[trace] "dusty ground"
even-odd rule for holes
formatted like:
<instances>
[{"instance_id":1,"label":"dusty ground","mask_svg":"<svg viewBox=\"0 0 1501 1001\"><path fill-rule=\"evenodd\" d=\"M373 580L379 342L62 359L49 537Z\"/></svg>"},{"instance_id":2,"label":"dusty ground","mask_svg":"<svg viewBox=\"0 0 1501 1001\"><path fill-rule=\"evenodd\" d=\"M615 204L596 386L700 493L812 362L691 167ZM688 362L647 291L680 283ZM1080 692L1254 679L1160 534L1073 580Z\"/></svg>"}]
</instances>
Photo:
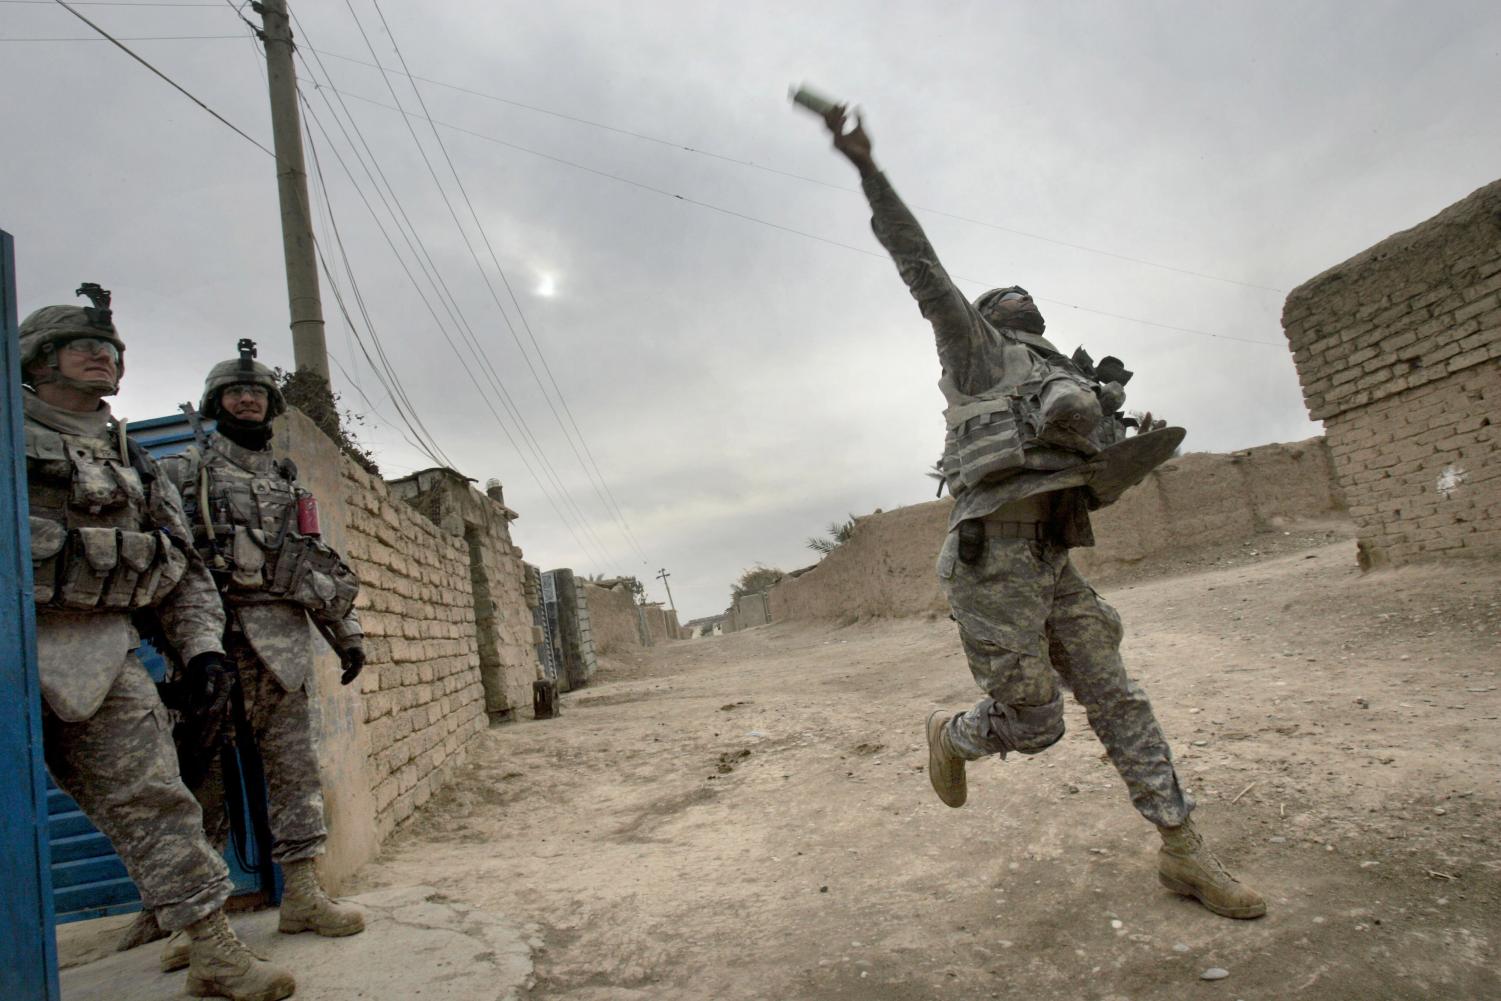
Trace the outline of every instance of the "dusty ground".
<instances>
[{"instance_id":1,"label":"dusty ground","mask_svg":"<svg viewBox=\"0 0 1501 1001\"><path fill-rule=\"evenodd\" d=\"M908 620L831 629L772 625L723 638L670 644L606 666L592 687L565 697L563 718L497 727L417 823L396 837L350 891L427 882L451 898L540 926L533 999L552 1001L1007 998L1062 999L1501 998L1501 768L1501 566L1473 563L1360 576L1352 543L1315 532L1272 537L1102 588L1127 621L1126 662L1150 692L1199 807L1197 819L1235 869L1269 896L1271 913L1256 923L1222 920L1159 888L1152 869L1156 835L1133 811L1077 707L1069 706L1069 736L1042 756L971 765L969 806L950 811L928 789L920 724L931 706L967 707L976 697L950 621ZM1198 979L1209 966L1230 971L1217 983Z\"/></svg>"}]
</instances>

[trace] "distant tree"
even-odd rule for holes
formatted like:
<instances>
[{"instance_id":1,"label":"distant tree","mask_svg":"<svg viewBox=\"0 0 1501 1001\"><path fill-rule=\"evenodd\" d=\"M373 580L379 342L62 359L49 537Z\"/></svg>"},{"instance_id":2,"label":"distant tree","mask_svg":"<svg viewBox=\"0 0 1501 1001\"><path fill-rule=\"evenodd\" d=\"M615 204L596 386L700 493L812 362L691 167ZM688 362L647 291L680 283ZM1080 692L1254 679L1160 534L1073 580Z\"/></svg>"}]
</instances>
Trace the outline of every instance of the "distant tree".
<instances>
[{"instance_id":1,"label":"distant tree","mask_svg":"<svg viewBox=\"0 0 1501 1001\"><path fill-rule=\"evenodd\" d=\"M937 488L935 493L935 497L941 497L946 486L947 482L942 470L942 459L934 463L932 467L925 475L930 478L937 481Z\"/></svg>"},{"instance_id":2,"label":"distant tree","mask_svg":"<svg viewBox=\"0 0 1501 1001\"><path fill-rule=\"evenodd\" d=\"M758 564L744 571L732 586L732 598L737 599L749 594L762 593L768 590L785 576L784 572L776 568L770 568Z\"/></svg>"},{"instance_id":3,"label":"distant tree","mask_svg":"<svg viewBox=\"0 0 1501 1001\"><path fill-rule=\"evenodd\" d=\"M845 523L830 523L827 530L829 534L823 537L810 537L807 541L807 547L825 556L852 538L855 528L855 517L851 514Z\"/></svg>"}]
</instances>

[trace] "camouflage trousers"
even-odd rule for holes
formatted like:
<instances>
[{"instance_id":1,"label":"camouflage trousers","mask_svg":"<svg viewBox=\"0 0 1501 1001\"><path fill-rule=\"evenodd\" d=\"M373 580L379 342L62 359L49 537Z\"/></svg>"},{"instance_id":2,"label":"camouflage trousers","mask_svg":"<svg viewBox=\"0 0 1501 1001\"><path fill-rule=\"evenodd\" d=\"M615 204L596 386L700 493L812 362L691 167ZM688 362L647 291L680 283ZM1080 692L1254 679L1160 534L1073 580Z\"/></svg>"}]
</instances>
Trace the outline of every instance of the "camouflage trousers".
<instances>
[{"instance_id":1,"label":"camouflage trousers","mask_svg":"<svg viewBox=\"0 0 1501 1001\"><path fill-rule=\"evenodd\" d=\"M957 560L957 534L951 532L938 559L940 580L960 629L961 640L974 678L989 697L949 723L950 744L970 761L991 754L1038 753L1062 738L1065 728L1060 680L1085 709L1090 724L1125 783L1136 810L1158 826L1179 826L1194 806L1178 782L1169 747L1143 689L1127 676L1118 649L1124 632L1118 615L1072 567L1067 548L1051 543L995 538L988 539L981 559L970 566Z\"/></svg>"},{"instance_id":2,"label":"camouflage trousers","mask_svg":"<svg viewBox=\"0 0 1501 1001\"><path fill-rule=\"evenodd\" d=\"M241 633L231 632L225 636L226 657L238 673L249 725L263 764L266 779L273 859L277 864L321 856L327 835L317 757L313 746L308 697L305 686L288 692L262 662ZM193 791L202 807L204 829L211 843L222 852L227 844L229 825L222 761L216 755L202 781Z\"/></svg>"},{"instance_id":3,"label":"camouflage trousers","mask_svg":"<svg viewBox=\"0 0 1501 1001\"><path fill-rule=\"evenodd\" d=\"M98 711L86 721L67 723L43 708L44 753L47 767L58 787L71 796L96 827L109 838L139 891L145 908L155 910L161 927L173 931L207 917L223 905L232 888L224 862L205 840L199 807L180 780L166 710L148 673L132 653Z\"/></svg>"}]
</instances>

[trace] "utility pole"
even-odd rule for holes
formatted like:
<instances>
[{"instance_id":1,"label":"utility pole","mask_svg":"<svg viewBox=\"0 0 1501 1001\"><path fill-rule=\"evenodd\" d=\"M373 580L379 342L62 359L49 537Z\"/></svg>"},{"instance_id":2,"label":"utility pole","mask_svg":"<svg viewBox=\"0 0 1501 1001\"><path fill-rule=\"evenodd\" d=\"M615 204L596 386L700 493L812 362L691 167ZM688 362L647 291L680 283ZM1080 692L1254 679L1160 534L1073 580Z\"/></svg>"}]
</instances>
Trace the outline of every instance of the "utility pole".
<instances>
[{"instance_id":1,"label":"utility pole","mask_svg":"<svg viewBox=\"0 0 1501 1001\"><path fill-rule=\"evenodd\" d=\"M286 0L260 0L251 6L262 15L278 185L295 368L310 371L328 382L330 378L302 142L296 78L293 58L294 46Z\"/></svg>"},{"instance_id":2,"label":"utility pole","mask_svg":"<svg viewBox=\"0 0 1501 1001\"><path fill-rule=\"evenodd\" d=\"M674 614L676 610L667 580L670 574L665 568L661 568L656 577L663 582L669 601L669 605Z\"/></svg>"}]
</instances>

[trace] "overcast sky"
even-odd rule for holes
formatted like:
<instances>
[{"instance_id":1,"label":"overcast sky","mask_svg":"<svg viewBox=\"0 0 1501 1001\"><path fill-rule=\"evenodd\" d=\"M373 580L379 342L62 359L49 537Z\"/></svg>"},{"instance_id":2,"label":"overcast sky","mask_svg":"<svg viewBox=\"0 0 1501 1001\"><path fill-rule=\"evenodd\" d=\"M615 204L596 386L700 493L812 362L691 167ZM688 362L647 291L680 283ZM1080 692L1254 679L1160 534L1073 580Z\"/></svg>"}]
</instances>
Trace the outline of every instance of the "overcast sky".
<instances>
[{"instance_id":1,"label":"overcast sky","mask_svg":"<svg viewBox=\"0 0 1501 1001\"><path fill-rule=\"evenodd\" d=\"M878 159L968 293L1019 282L1039 297L1055 344L1121 357L1136 372L1127 403L1188 427L1187 449L1221 451L1313 436L1278 321L1286 291L1396 231L1413 226L1501 174L1501 7L1494 3L730 3L403 3L360 0L293 3L307 65L299 65L329 199L313 184L319 239L353 302L326 213L330 206L377 337L426 429L465 475L504 482L516 541L542 567L641 576L659 601L664 565L683 620L722 611L737 574L757 562L792 570L815 560L804 541L836 519L928 500L943 430L932 336L872 234L854 170L831 150L820 122L786 102L787 85L802 80L862 106ZM1 226L16 238L21 311L63 301L86 279L113 289L130 368L115 411L142 420L199 395L203 374L244 336L259 339L264 362L291 365L274 161L107 42L81 40L92 31L57 4L0 1ZM258 142L271 145L262 55L229 1L78 8L132 48ZM363 318L352 332L324 287L335 387L369 422L358 432L390 478L434 463L411 445L356 339L377 351ZM444 306L346 139L356 125L454 303ZM444 145L438 147L392 44L412 71ZM520 305L519 314L489 255L491 247ZM402 254L386 244L363 194ZM489 365L472 360L470 330Z\"/></svg>"}]
</instances>

